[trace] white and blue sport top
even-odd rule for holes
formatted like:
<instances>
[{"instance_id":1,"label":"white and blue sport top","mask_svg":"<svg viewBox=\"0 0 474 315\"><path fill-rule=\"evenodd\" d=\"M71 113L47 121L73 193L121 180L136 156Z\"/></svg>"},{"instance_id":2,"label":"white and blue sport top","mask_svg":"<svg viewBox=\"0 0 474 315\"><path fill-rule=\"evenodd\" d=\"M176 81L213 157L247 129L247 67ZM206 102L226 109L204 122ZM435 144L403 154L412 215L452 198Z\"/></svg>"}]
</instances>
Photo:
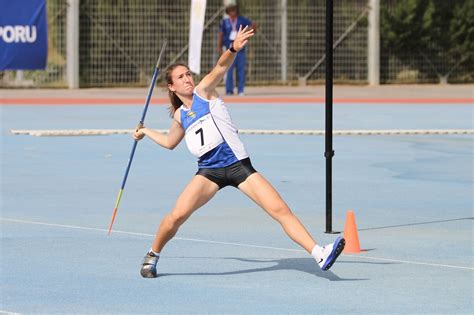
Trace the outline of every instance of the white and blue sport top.
<instances>
[{"instance_id":1,"label":"white and blue sport top","mask_svg":"<svg viewBox=\"0 0 474 315\"><path fill-rule=\"evenodd\" d=\"M190 110L183 105L179 108L181 115L181 124L185 132L185 140L188 148L191 153L198 158L198 166L201 168L214 168L225 167L238 161L247 158L248 155L243 144L238 135L238 130L233 124L222 99L218 98L213 100L208 100L198 95L195 88L193 95L193 100Z\"/></svg>"}]
</instances>

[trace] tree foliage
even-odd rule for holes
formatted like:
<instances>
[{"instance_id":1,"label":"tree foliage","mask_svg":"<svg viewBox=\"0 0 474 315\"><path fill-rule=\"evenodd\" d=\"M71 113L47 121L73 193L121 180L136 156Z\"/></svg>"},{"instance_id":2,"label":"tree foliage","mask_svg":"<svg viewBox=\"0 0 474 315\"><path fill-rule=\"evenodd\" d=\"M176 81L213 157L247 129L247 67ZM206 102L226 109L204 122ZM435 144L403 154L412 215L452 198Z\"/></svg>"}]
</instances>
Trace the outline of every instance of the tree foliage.
<instances>
[{"instance_id":1,"label":"tree foliage","mask_svg":"<svg viewBox=\"0 0 474 315\"><path fill-rule=\"evenodd\" d=\"M427 69L426 65L440 77L448 76L453 70L461 66L464 72L468 72L474 62L473 36L474 32L474 2L470 0L453 0L449 1L439 0L399 0L392 6L385 6L382 11L381 28L382 44L385 49L390 49L398 58L403 59L410 54L419 56L421 58L413 58L418 69Z\"/></svg>"}]
</instances>

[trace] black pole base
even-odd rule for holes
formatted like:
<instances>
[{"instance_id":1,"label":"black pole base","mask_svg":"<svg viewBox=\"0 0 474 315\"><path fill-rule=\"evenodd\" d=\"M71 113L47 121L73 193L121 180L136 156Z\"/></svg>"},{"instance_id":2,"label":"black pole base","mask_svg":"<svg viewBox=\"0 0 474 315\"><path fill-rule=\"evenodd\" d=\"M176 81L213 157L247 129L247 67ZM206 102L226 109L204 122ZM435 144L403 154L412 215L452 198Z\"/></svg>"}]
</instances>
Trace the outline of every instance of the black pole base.
<instances>
[{"instance_id":1,"label":"black pole base","mask_svg":"<svg viewBox=\"0 0 474 315\"><path fill-rule=\"evenodd\" d=\"M342 232L338 231L334 231L330 230L332 231L326 231L323 233L328 234L339 234Z\"/></svg>"}]
</instances>

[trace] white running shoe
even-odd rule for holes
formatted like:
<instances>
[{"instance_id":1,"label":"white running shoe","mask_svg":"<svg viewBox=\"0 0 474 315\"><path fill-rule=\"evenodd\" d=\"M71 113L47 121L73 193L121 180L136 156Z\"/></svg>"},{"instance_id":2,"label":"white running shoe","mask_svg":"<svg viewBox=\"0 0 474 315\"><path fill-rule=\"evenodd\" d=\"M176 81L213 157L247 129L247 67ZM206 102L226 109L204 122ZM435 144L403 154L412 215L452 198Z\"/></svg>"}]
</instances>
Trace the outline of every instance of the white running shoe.
<instances>
[{"instance_id":1,"label":"white running shoe","mask_svg":"<svg viewBox=\"0 0 474 315\"><path fill-rule=\"evenodd\" d=\"M345 245L345 241L343 237L338 237L334 243L326 245L327 246L322 247L322 258L319 259L318 264L321 268L321 269L325 271L329 270L343 250Z\"/></svg>"}]
</instances>

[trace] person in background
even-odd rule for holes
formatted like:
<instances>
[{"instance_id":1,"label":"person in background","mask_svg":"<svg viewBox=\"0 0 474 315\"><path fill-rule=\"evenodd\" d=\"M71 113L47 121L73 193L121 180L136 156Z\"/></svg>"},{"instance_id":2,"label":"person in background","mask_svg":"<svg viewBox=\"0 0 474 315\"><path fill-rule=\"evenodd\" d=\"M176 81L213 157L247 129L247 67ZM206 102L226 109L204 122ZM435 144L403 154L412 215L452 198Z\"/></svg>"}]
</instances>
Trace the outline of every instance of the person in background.
<instances>
[{"instance_id":1,"label":"person in background","mask_svg":"<svg viewBox=\"0 0 474 315\"><path fill-rule=\"evenodd\" d=\"M238 8L236 4L231 4L226 6L225 12L228 16L221 21L220 30L218 36L218 51L220 55L229 48L231 44L235 39L237 33L240 27L244 28L246 26L256 31L256 24L247 18L238 14ZM226 87L226 94L231 96L234 92L234 72L236 69L237 80L236 78L238 95L243 96L244 94L246 74L246 50L245 48L238 52L234 62L227 72L225 85Z\"/></svg>"}]
</instances>

